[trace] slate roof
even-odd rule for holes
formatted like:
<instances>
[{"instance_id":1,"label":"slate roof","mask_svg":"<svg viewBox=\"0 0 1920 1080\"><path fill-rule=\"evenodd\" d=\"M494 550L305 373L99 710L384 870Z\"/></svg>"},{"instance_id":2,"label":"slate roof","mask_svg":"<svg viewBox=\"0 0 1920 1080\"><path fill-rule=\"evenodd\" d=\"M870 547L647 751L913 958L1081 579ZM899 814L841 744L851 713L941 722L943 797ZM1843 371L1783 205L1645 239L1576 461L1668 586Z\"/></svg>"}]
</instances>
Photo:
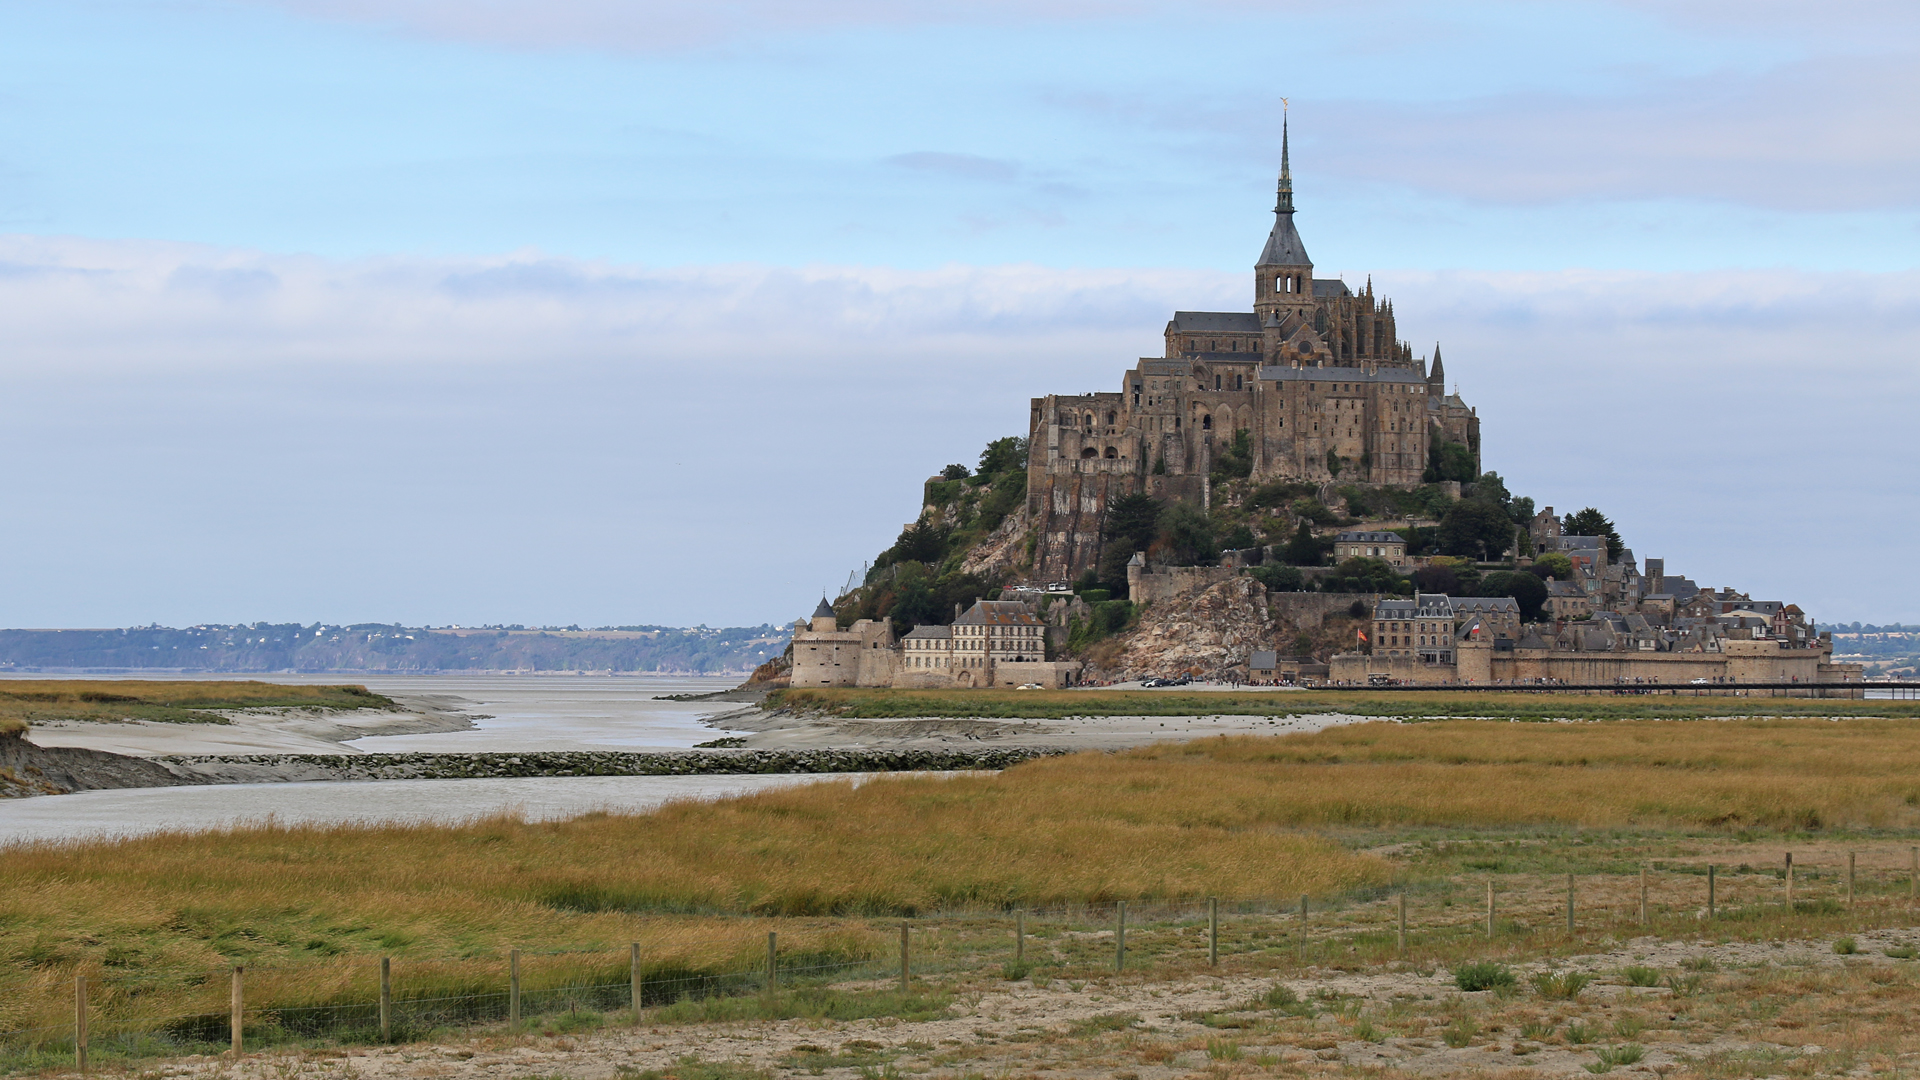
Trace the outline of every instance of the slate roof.
<instances>
[{"instance_id":1,"label":"slate roof","mask_svg":"<svg viewBox=\"0 0 1920 1080\"><path fill-rule=\"evenodd\" d=\"M913 629L903 636L902 640L949 640L951 636L951 627L943 625L916 625Z\"/></svg>"},{"instance_id":2,"label":"slate roof","mask_svg":"<svg viewBox=\"0 0 1920 1080\"><path fill-rule=\"evenodd\" d=\"M1292 211L1276 212L1276 222L1255 266L1307 266L1312 264L1293 221Z\"/></svg>"},{"instance_id":3,"label":"slate roof","mask_svg":"<svg viewBox=\"0 0 1920 1080\"><path fill-rule=\"evenodd\" d=\"M1186 333L1231 332L1257 333L1261 330L1257 316L1251 312L1206 312L1176 311L1170 325L1175 332Z\"/></svg>"},{"instance_id":4,"label":"slate roof","mask_svg":"<svg viewBox=\"0 0 1920 1080\"><path fill-rule=\"evenodd\" d=\"M1313 287L1313 294L1316 298L1325 297L1346 297L1354 295L1351 290L1341 279L1321 279L1315 278L1312 283Z\"/></svg>"},{"instance_id":5,"label":"slate roof","mask_svg":"<svg viewBox=\"0 0 1920 1080\"><path fill-rule=\"evenodd\" d=\"M812 616L813 618L836 617L836 613L827 600L823 597Z\"/></svg>"},{"instance_id":6,"label":"slate roof","mask_svg":"<svg viewBox=\"0 0 1920 1080\"><path fill-rule=\"evenodd\" d=\"M1271 670L1277 666L1277 652L1269 650L1251 652L1249 663L1249 669Z\"/></svg>"},{"instance_id":7,"label":"slate roof","mask_svg":"<svg viewBox=\"0 0 1920 1080\"><path fill-rule=\"evenodd\" d=\"M1024 602L1010 601L982 601L975 602L975 605L954 622L960 625L1042 625Z\"/></svg>"},{"instance_id":8,"label":"slate roof","mask_svg":"<svg viewBox=\"0 0 1920 1080\"><path fill-rule=\"evenodd\" d=\"M1451 599L1456 612L1489 613L1496 612L1518 614L1520 608L1513 597L1462 597Z\"/></svg>"},{"instance_id":9,"label":"slate roof","mask_svg":"<svg viewBox=\"0 0 1920 1080\"><path fill-rule=\"evenodd\" d=\"M1399 534L1391 532L1361 531L1348 531L1339 533L1335 538L1337 542L1368 543L1405 543L1404 538Z\"/></svg>"},{"instance_id":10,"label":"slate roof","mask_svg":"<svg viewBox=\"0 0 1920 1080\"><path fill-rule=\"evenodd\" d=\"M1418 372L1408 368L1386 367L1371 370L1357 367L1294 367L1282 365L1268 365L1260 368L1259 379L1271 381L1352 382L1371 383L1416 384L1424 382Z\"/></svg>"}]
</instances>

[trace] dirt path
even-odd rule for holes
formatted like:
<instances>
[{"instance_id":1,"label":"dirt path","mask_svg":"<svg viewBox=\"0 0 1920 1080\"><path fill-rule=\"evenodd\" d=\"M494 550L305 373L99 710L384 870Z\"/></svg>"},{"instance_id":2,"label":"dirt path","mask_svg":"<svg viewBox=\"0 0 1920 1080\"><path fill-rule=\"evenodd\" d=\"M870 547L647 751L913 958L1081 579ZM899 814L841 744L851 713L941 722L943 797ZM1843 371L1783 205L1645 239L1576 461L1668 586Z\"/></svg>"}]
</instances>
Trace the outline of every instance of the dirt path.
<instances>
[{"instance_id":1,"label":"dirt path","mask_svg":"<svg viewBox=\"0 0 1920 1080\"><path fill-rule=\"evenodd\" d=\"M1251 972L1158 979L1127 975L1078 982L976 981L950 986L952 1004L939 1020L794 1020L691 1025L617 1024L589 1032L501 1035L391 1048L263 1053L240 1060L187 1059L169 1063L159 1075L257 1080L361 1078L575 1077L592 1080L653 1074L699 1080L821 1076L841 1080L921 1074L945 1080L989 1076L1171 1080L1191 1076L1342 1075L1387 1069L1396 1075L1587 1076L1611 1054L1622 1072L1667 1076L1796 1074L1912 1075L1920 1061L1920 1043L1905 1021L1920 1000L1920 969L1883 954L1914 943L1910 930L1857 935L1855 955L1838 955L1831 940L1770 944L1632 940L1610 951L1517 967L1519 987L1501 992L1461 993L1447 971L1407 964L1346 971L1324 967L1285 981ZM1529 987L1532 977L1556 971L1590 972L1597 981L1564 1000ZM1667 986L1632 986L1622 972L1633 965L1670 974Z\"/></svg>"}]
</instances>

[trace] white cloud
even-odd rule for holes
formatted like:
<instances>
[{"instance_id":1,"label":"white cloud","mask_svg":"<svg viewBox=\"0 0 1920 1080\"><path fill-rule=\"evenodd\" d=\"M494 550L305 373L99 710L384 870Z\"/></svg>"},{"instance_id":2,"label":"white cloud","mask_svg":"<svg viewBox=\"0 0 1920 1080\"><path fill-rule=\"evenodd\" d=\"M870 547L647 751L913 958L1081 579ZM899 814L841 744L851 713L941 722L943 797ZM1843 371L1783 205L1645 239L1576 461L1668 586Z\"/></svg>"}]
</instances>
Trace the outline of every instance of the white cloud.
<instances>
[{"instance_id":1,"label":"white cloud","mask_svg":"<svg viewBox=\"0 0 1920 1080\"><path fill-rule=\"evenodd\" d=\"M540 257L344 262L188 246L13 237L0 250L0 442L19 515L0 543L0 625L100 625L252 618L731 623L799 615L809 596L885 545L914 510L919 480L950 461L970 462L987 439L1023 430L1030 396L1111 389L1133 357L1156 354L1171 309L1244 306L1245 275L1189 271L725 266L660 269ZM1830 571L1902 564L1920 518L1909 491L1907 419L1920 404L1920 274L1376 273L1420 352L1443 339L1450 371L1486 423L1487 464L1545 504L1606 509L1641 556L1664 556L1675 572L1797 601L1821 618L1920 619L1914 596L1884 591L1885 574Z\"/></svg>"}]
</instances>

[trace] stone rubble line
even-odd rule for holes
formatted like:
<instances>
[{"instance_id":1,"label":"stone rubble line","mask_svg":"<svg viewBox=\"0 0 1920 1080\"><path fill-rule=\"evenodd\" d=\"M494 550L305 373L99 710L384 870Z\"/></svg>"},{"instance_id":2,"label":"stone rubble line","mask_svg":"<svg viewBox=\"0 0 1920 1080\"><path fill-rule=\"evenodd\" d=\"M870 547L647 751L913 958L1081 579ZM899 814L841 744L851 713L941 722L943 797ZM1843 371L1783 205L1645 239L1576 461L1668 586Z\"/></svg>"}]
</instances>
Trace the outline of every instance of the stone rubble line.
<instances>
[{"instance_id":1,"label":"stone rubble line","mask_svg":"<svg viewBox=\"0 0 1920 1080\"><path fill-rule=\"evenodd\" d=\"M150 759L180 773L189 782L221 782L212 777L198 778L198 770L234 766L298 770L301 774L345 780L447 779L585 776L859 773L873 772L1001 770L1031 759L1073 752L1060 747L1006 747L1002 748L753 750L733 749L650 752L586 751L332 755L321 754L175 755Z\"/></svg>"}]
</instances>

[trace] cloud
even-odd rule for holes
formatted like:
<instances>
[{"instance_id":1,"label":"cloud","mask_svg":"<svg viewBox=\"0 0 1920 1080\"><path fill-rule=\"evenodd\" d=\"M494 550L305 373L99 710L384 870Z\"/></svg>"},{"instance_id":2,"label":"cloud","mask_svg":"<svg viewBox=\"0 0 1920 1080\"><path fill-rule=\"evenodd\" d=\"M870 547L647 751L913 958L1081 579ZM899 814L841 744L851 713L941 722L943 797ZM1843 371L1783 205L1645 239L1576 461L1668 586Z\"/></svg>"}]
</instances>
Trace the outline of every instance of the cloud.
<instances>
[{"instance_id":1,"label":"cloud","mask_svg":"<svg viewBox=\"0 0 1920 1080\"><path fill-rule=\"evenodd\" d=\"M99 625L263 618L719 624L790 618L888 542L915 510L919 482L948 461L971 462L988 439L1024 430L1032 396L1112 389L1134 357L1156 354L1171 310L1246 307L1244 274L1156 269L1067 270L1028 265L940 268L709 266L657 268L519 253L488 258L339 261L186 245L0 236L0 444L16 503L36 507L0 538L0 622L13 625ZM1920 404L1920 275L1779 273L1375 273L1420 353L1443 340L1450 371L1486 424L1486 463L1543 504L1603 507L1640 555L1664 556L1675 572L1797 601L1822 618L1920 619L1915 597L1882 589L1883 576L1820 572L1819 567L1900 565L1920 517L1908 490L1906 420Z\"/></svg>"}]
</instances>

